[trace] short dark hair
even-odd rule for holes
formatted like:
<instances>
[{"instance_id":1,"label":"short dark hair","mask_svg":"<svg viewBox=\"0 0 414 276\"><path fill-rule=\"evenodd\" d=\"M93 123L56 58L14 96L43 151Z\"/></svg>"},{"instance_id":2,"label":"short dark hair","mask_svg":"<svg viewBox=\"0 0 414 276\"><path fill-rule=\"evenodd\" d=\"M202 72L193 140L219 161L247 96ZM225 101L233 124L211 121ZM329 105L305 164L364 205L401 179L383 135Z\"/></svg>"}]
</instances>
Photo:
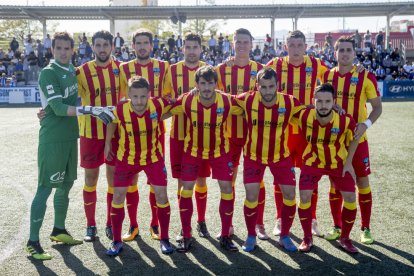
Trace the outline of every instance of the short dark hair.
<instances>
[{"instance_id":1,"label":"short dark hair","mask_svg":"<svg viewBox=\"0 0 414 276\"><path fill-rule=\"evenodd\" d=\"M336 51L337 51L339 46L339 43L346 42L348 42L352 44L353 51L354 49L355 51L356 43L355 45L355 40L354 36L342 36L335 42L334 49Z\"/></svg>"},{"instance_id":2,"label":"short dark hair","mask_svg":"<svg viewBox=\"0 0 414 276\"><path fill-rule=\"evenodd\" d=\"M303 40L306 44L306 38L304 34L302 34L304 33L298 30L293 30L295 31L288 32L286 39L286 43L287 42L292 38L299 38L303 39Z\"/></svg>"},{"instance_id":3,"label":"short dark hair","mask_svg":"<svg viewBox=\"0 0 414 276\"><path fill-rule=\"evenodd\" d=\"M258 84L260 80L263 79L269 80L273 78L276 80L276 84L277 82L277 75L276 71L269 67L266 67L262 69L257 73L257 82Z\"/></svg>"},{"instance_id":4,"label":"short dark hair","mask_svg":"<svg viewBox=\"0 0 414 276\"><path fill-rule=\"evenodd\" d=\"M113 40L113 36L110 32L105 30L100 30L102 31L95 32L92 37L92 45L94 45L96 39L100 38L105 40L109 41L112 46Z\"/></svg>"},{"instance_id":5,"label":"short dark hair","mask_svg":"<svg viewBox=\"0 0 414 276\"><path fill-rule=\"evenodd\" d=\"M55 33L54 33L52 41L52 48L56 47L55 46L55 41L58 40L70 41L71 48L73 49L74 47L74 39L70 36L68 32L57 32Z\"/></svg>"},{"instance_id":6,"label":"short dark hair","mask_svg":"<svg viewBox=\"0 0 414 276\"><path fill-rule=\"evenodd\" d=\"M254 39L249 30L248 30L244 28L240 28L236 30L234 34L233 39L234 40L237 35L247 35L249 36L251 41L253 41L253 39Z\"/></svg>"},{"instance_id":7,"label":"short dark hair","mask_svg":"<svg viewBox=\"0 0 414 276\"><path fill-rule=\"evenodd\" d=\"M217 82L218 80L218 76L216 72L212 66L208 65L204 66L203 66L198 69L195 74L196 79L196 83L199 83L200 79L200 78L204 78L207 81L215 80L213 81Z\"/></svg>"},{"instance_id":8,"label":"short dark hair","mask_svg":"<svg viewBox=\"0 0 414 276\"><path fill-rule=\"evenodd\" d=\"M146 88L148 91L149 89L149 85L148 81L144 77L138 76L132 76L128 81L128 90L130 90L132 88Z\"/></svg>"},{"instance_id":9,"label":"short dark hair","mask_svg":"<svg viewBox=\"0 0 414 276\"><path fill-rule=\"evenodd\" d=\"M319 92L327 92L332 94L333 98L335 98L336 94L336 92L332 84L330 83L324 83L324 84L317 86L315 89L314 95L315 95Z\"/></svg>"},{"instance_id":10,"label":"short dark hair","mask_svg":"<svg viewBox=\"0 0 414 276\"><path fill-rule=\"evenodd\" d=\"M149 30L144 28L140 28L133 34L132 38L132 42L135 44L135 40L137 36L147 36L149 38L151 46L153 43L153 33Z\"/></svg>"},{"instance_id":11,"label":"short dark hair","mask_svg":"<svg viewBox=\"0 0 414 276\"><path fill-rule=\"evenodd\" d=\"M201 39L200 35L192 32L188 32L190 33L186 33L184 39L184 44L186 40L187 41L194 41L198 42L198 43L201 47Z\"/></svg>"}]
</instances>

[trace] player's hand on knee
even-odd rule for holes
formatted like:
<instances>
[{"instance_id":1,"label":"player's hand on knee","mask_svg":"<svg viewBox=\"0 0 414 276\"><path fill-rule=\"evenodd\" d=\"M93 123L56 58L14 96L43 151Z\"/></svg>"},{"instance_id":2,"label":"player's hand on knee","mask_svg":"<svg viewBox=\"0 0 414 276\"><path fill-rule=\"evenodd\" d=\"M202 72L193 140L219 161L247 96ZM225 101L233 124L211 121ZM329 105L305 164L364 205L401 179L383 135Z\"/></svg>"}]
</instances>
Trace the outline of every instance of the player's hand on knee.
<instances>
[{"instance_id":1,"label":"player's hand on knee","mask_svg":"<svg viewBox=\"0 0 414 276\"><path fill-rule=\"evenodd\" d=\"M114 114L111 111L115 108L111 106L105 107L84 106L77 109L78 114L89 115L91 115L99 119L106 125L112 122L115 118Z\"/></svg>"}]
</instances>

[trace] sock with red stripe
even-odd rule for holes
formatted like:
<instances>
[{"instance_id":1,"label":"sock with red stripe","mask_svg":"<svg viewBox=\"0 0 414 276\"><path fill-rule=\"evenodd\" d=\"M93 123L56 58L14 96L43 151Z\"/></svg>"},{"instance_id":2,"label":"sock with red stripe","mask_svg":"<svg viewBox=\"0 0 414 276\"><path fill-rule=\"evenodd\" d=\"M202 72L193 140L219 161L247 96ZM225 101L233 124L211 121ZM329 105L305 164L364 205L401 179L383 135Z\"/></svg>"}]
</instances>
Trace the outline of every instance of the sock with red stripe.
<instances>
[{"instance_id":1,"label":"sock with red stripe","mask_svg":"<svg viewBox=\"0 0 414 276\"><path fill-rule=\"evenodd\" d=\"M308 237L311 238L312 236L312 229L311 231L312 225L312 213L311 202L305 203L300 202L299 205L298 209L298 213L301 225L304 232L304 237Z\"/></svg>"},{"instance_id":2,"label":"sock with red stripe","mask_svg":"<svg viewBox=\"0 0 414 276\"><path fill-rule=\"evenodd\" d=\"M92 186L92 187L88 186L85 184L83 188L84 209L87 222L87 226L96 226L95 216L96 206L97 199L96 186Z\"/></svg>"},{"instance_id":3,"label":"sock with red stripe","mask_svg":"<svg viewBox=\"0 0 414 276\"><path fill-rule=\"evenodd\" d=\"M281 218L281 232L280 236L282 237L288 235L294 219L296 211L296 199L290 200L283 198L283 204Z\"/></svg>"},{"instance_id":4,"label":"sock with red stripe","mask_svg":"<svg viewBox=\"0 0 414 276\"><path fill-rule=\"evenodd\" d=\"M370 228L370 221L372 209L372 195L370 186L369 186L365 188L358 189L358 200L360 208L361 216L361 229L366 228Z\"/></svg>"},{"instance_id":5,"label":"sock with red stripe","mask_svg":"<svg viewBox=\"0 0 414 276\"><path fill-rule=\"evenodd\" d=\"M128 190L126 196L126 200L128 213L130 220L130 227L138 227L137 218L137 212L139 200L138 188L136 184L133 185L128 187Z\"/></svg>"},{"instance_id":6,"label":"sock with red stripe","mask_svg":"<svg viewBox=\"0 0 414 276\"><path fill-rule=\"evenodd\" d=\"M263 180L260 183L260 188L258 198L257 215L257 219L256 224L261 225L265 224L264 223L263 218L264 218L264 214L265 202L266 192Z\"/></svg>"},{"instance_id":7,"label":"sock with red stripe","mask_svg":"<svg viewBox=\"0 0 414 276\"><path fill-rule=\"evenodd\" d=\"M334 225L336 227L342 228L342 201L343 201L341 192L333 187L330 188L329 197L329 202Z\"/></svg>"},{"instance_id":8,"label":"sock with red stripe","mask_svg":"<svg viewBox=\"0 0 414 276\"><path fill-rule=\"evenodd\" d=\"M112 203L111 214L112 227L113 235L113 241L116 242L122 242L121 234L123 221L125 217L124 203L118 204L116 204Z\"/></svg>"},{"instance_id":9,"label":"sock with red stripe","mask_svg":"<svg viewBox=\"0 0 414 276\"><path fill-rule=\"evenodd\" d=\"M256 225L258 208L258 201L252 202L251 202L246 199L244 203L244 213L245 221L248 232L248 236L256 236L255 225Z\"/></svg>"},{"instance_id":10,"label":"sock with red stripe","mask_svg":"<svg viewBox=\"0 0 414 276\"><path fill-rule=\"evenodd\" d=\"M192 237L191 232L191 220L193 212L193 204L192 200L193 190L186 190L182 189L181 191L179 205L180 214L181 222L182 225L183 237L188 238Z\"/></svg>"},{"instance_id":11,"label":"sock with red stripe","mask_svg":"<svg viewBox=\"0 0 414 276\"><path fill-rule=\"evenodd\" d=\"M349 238L350 234L356 218L357 208L356 202L346 202L344 201L342 212L342 225L341 238Z\"/></svg>"},{"instance_id":12,"label":"sock with red stripe","mask_svg":"<svg viewBox=\"0 0 414 276\"><path fill-rule=\"evenodd\" d=\"M229 230L232 223L232 220L234 208L234 198L233 193L229 194L221 193L221 198L219 206L219 210L221 221L222 230L221 231L221 236L224 237L229 236Z\"/></svg>"},{"instance_id":13,"label":"sock with red stripe","mask_svg":"<svg viewBox=\"0 0 414 276\"><path fill-rule=\"evenodd\" d=\"M195 195L197 210L198 218L197 222L205 222L205 218L207 203L207 192L208 190L206 185L204 186L198 186L196 183L195 190Z\"/></svg>"},{"instance_id":14,"label":"sock with red stripe","mask_svg":"<svg viewBox=\"0 0 414 276\"><path fill-rule=\"evenodd\" d=\"M280 188L279 184L275 183L274 186L274 196L276 209L277 215L276 214L276 219L280 219L282 215L283 201L283 196L281 191Z\"/></svg>"},{"instance_id":15,"label":"sock with red stripe","mask_svg":"<svg viewBox=\"0 0 414 276\"><path fill-rule=\"evenodd\" d=\"M160 231L160 239L169 239L168 230L169 230L170 216L170 205L168 201L167 203L163 204L158 204L157 202L157 214L159 219Z\"/></svg>"},{"instance_id":16,"label":"sock with red stripe","mask_svg":"<svg viewBox=\"0 0 414 276\"><path fill-rule=\"evenodd\" d=\"M156 201L155 193L152 186L150 186L149 199L149 201L151 209L151 213L152 217L150 225L151 227L156 226L158 226L157 206Z\"/></svg>"}]
</instances>

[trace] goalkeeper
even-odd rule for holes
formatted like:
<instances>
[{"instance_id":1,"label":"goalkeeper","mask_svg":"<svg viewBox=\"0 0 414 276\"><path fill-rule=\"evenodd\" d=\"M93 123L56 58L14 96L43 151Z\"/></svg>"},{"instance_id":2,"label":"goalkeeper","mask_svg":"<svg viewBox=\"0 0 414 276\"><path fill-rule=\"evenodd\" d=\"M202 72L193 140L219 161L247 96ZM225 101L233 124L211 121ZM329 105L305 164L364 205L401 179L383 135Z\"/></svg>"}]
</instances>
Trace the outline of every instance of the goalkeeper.
<instances>
[{"instance_id":1,"label":"goalkeeper","mask_svg":"<svg viewBox=\"0 0 414 276\"><path fill-rule=\"evenodd\" d=\"M52 51L55 59L41 71L39 78L39 86L41 93L42 106L45 111L45 116L41 121L41 127L39 133L38 158L38 187L31 206L30 223L30 236L25 249L34 259L45 260L52 259L51 255L43 250L39 241L39 233L45 214L47 200L53 188L57 188L54 197L54 227L50 236L52 241L70 245L77 245L83 242L72 237L66 229L65 224L69 201L69 192L77 176L77 152L78 124L76 116L86 114L96 116L106 123L111 122L114 117L108 108L82 107L76 107L78 88L75 70L71 62L74 45L74 39L66 32L59 32L54 34L52 42Z\"/></svg>"}]
</instances>

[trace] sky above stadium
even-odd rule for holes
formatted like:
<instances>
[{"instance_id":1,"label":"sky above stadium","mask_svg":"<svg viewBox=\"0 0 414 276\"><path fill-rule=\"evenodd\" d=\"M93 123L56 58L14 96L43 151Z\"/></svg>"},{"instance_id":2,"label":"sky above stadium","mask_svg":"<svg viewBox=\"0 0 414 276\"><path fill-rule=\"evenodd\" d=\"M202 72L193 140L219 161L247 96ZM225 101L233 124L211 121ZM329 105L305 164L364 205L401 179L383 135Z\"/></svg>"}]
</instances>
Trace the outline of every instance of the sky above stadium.
<instances>
[{"instance_id":1,"label":"sky above stadium","mask_svg":"<svg viewBox=\"0 0 414 276\"><path fill-rule=\"evenodd\" d=\"M373 33L385 27L386 19L385 17L341 18L307 19L303 18L298 20L298 29L302 30L306 35L308 33L333 31L341 29L358 29L364 32L368 29ZM270 32L270 19L244 19L242 20L229 20L220 22L220 32L226 33L231 33L236 29L242 27L248 28L254 36L261 37ZM0 5L42 5L65 6L105 6L109 4L109 0L94 0L90 1L80 0L12 0L0 0ZM71 32L92 32L96 31L96 27L109 29L109 21L59 21L59 29ZM199 5L209 5L203 0L158 0L158 5L162 6L183 5L194 5L198 2ZM315 0L256 0L253 4L315 4ZM292 30L292 19L279 19L275 21L275 31ZM215 0L216 5L229 5L233 4L242 5L247 5L252 4L252 0ZM367 3L390 2L403 2L405 1L387 0L366 0L360 1L356 0L352 0L346 3ZM344 3L344 1L332 0L318 0L317 4L333 4ZM391 21L405 19L414 20L414 16L395 16ZM414 2L411 0L407 2Z\"/></svg>"}]
</instances>

